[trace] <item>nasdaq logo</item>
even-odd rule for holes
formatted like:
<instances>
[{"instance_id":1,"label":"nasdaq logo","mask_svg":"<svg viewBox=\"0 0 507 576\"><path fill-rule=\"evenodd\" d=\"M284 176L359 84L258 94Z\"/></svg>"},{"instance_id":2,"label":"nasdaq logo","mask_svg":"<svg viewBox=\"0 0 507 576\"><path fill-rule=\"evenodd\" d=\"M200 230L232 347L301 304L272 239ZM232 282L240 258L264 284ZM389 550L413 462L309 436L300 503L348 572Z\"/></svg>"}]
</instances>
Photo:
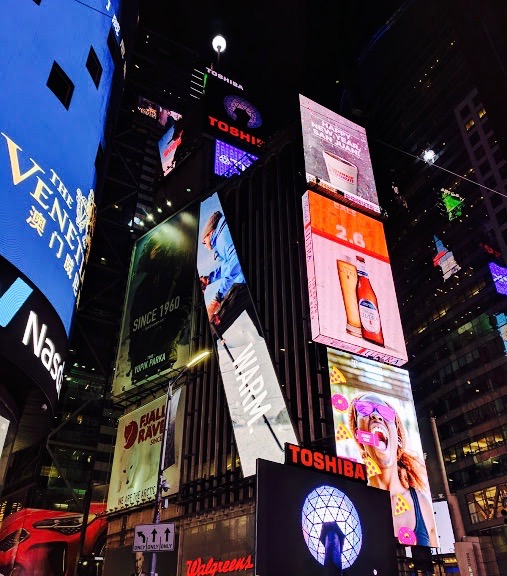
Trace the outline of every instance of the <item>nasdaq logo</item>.
<instances>
[{"instance_id":1,"label":"nasdaq logo","mask_svg":"<svg viewBox=\"0 0 507 576\"><path fill-rule=\"evenodd\" d=\"M14 282L0 298L0 327L6 327L27 300L33 290L21 278L17 278Z\"/></svg>"}]
</instances>

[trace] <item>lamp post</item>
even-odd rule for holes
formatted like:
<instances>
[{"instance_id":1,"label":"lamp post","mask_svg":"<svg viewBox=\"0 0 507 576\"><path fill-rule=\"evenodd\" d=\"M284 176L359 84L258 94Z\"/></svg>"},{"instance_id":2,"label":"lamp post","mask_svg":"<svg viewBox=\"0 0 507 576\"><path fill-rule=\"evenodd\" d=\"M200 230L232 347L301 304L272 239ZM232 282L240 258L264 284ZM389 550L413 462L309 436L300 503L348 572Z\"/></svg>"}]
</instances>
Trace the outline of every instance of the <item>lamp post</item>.
<instances>
[{"instance_id":1,"label":"lamp post","mask_svg":"<svg viewBox=\"0 0 507 576\"><path fill-rule=\"evenodd\" d=\"M170 416L173 392L173 388L179 378L185 374L187 370L201 361L210 354L210 350L205 350L194 357L181 369L175 378L169 379L166 395L165 414L163 434L160 452L157 480L155 499L153 523L159 525L161 518L162 492L167 491L170 487L164 477L164 473L166 450L170 420ZM151 557L150 570L150 576L156 576L157 553L153 552Z\"/></svg>"},{"instance_id":2,"label":"lamp post","mask_svg":"<svg viewBox=\"0 0 507 576\"><path fill-rule=\"evenodd\" d=\"M212 45L213 49L217 52L218 56L217 57L217 70L219 65L221 52L225 51L226 47L226 41L224 37L220 35L217 35L212 41Z\"/></svg>"}]
</instances>

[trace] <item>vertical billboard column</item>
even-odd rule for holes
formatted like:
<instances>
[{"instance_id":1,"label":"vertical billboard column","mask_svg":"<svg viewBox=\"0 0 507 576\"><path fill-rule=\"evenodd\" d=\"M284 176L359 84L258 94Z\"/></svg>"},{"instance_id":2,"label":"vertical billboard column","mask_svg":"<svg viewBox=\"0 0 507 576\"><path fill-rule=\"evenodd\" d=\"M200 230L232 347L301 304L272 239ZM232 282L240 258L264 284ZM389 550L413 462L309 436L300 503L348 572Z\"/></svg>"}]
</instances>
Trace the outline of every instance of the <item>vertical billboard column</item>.
<instances>
[{"instance_id":1,"label":"vertical billboard column","mask_svg":"<svg viewBox=\"0 0 507 576\"><path fill-rule=\"evenodd\" d=\"M154 228L138 240L133 251L113 384L113 396L120 396L153 376L160 375L184 364L189 359L189 324L193 301L193 292L195 277L195 251L197 227L197 215L190 211L182 211Z\"/></svg>"},{"instance_id":2,"label":"vertical billboard column","mask_svg":"<svg viewBox=\"0 0 507 576\"><path fill-rule=\"evenodd\" d=\"M392 514L395 535L401 544L439 547L430 493L408 371L382 364L344 352L328 349L328 361L330 376L331 398L336 437L336 455L366 464L369 485L390 491Z\"/></svg>"},{"instance_id":3,"label":"vertical billboard column","mask_svg":"<svg viewBox=\"0 0 507 576\"><path fill-rule=\"evenodd\" d=\"M197 266L211 328L218 352L220 369L225 390L244 477L255 474L257 457L282 463L284 457L284 446L285 442L297 444L295 433L262 332L229 229L217 193L201 203Z\"/></svg>"},{"instance_id":4,"label":"vertical billboard column","mask_svg":"<svg viewBox=\"0 0 507 576\"><path fill-rule=\"evenodd\" d=\"M384 232L382 223L353 209L308 190L303 197L303 210L305 229L305 241L310 303L312 337L315 341L394 365L403 365L408 361Z\"/></svg>"}]
</instances>

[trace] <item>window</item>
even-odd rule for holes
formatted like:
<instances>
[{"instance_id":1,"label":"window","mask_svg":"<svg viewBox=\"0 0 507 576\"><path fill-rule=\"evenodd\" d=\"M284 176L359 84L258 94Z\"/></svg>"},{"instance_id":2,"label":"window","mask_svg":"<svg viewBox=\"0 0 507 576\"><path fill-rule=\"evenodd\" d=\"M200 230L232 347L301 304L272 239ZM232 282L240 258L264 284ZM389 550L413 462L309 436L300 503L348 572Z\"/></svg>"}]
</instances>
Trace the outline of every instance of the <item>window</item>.
<instances>
[{"instance_id":1,"label":"window","mask_svg":"<svg viewBox=\"0 0 507 576\"><path fill-rule=\"evenodd\" d=\"M470 115L470 107L467 105L466 105L460 110L460 114L462 118L464 118L469 115Z\"/></svg>"},{"instance_id":2,"label":"window","mask_svg":"<svg viewBox=\"0 0 507 576\"><path fill-rule=\"evenodd\" d=\"M475 124L474 119L472 118L465 123L465 127L468 132Z\"/></svg>"},{"instance_id":3,"label":"window","mask_svg":"<svg viewBox=\"0 0 507 576\"><path fill-rule=\"evenodd\" d=\"M482 176L483 176L489 172L490 172L491 168L489 163L486 159L479 167L479 170Z\"/></svg>"},{"instance_id":4,"label":"window","mask_svg":"<svg viewBox=\"0 0 507 576\"><path fill-rule=\"evenodd\" d=\"M64 106L67 110L69 108L74 89L74 85L73 83L61 67L54 60L47 83L48 88L51 90Z\"/></svg>"},{"instance_id":5,"label":"window","mask_svg":"<svg viewBox=\"0 0 507 576\"><path fill-rule=\"evenodd\" d=\"M478 115L480 119L481 118L486 115L486 111L484 107L483 107L478 111Z\"/></svg>"},{"instance_id":6,"label":"window","mask_svg":"<svg viewBox=\"0 0 507 576\"><path fill-rule=\"evenodd\" d=\"M485 155L485 150L483 146L481 144L474 152L474 154L477 161L481 160Z\"/></svg>"},{"instance_id":7,"label":"window","mask_svg":"<svg viewBox=\"0 0 507 576\"><path fill-rule=\"evenodd\" d=\"M507 223L507 210L504 206L503 208L499 210L496 214L496 216L499 226L502 226L506 221Z\"/></svg>"},{"instance_id":8,"label":"window","mask_svg":"<svg viewBox=\"0 0 507 576\"><path fill-rule=\"evenodd\" d=\"M493 194L491 197L490 201L493 208L496 208L501 205L503 201L503 197L499 194Z\"/></svg>"},{"instance_id":9,"label":"window","mask_svg":"<svg viewBox=\"0 0 507 576\"><path fill-rule=\"evenodd\" d=\"M86 63L86 67L89 72L92 79L97 89L98 88L100 81L102 73L102 67L96 53L91 46L89 53Z\"/></svg>"},{"instance_id":10,"label":"window","mask_svg":"<svg viewBox=\"0 0 507 576\"><path fill-rule=\"evenodd\" d=\"M480 138L480 137L477 131L475 131L470 134L469 139L470 144L473 146L479 142Z\"/></svg>"}]
</instances>

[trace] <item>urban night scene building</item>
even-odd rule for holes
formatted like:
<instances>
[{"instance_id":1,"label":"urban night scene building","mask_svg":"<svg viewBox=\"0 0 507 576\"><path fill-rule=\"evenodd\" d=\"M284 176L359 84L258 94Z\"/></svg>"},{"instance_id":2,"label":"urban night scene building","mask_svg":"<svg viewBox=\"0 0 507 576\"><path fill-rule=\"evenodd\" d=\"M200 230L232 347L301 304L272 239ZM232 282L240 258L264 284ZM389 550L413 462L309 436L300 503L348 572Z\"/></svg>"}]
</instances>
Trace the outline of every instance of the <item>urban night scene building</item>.
<instances>
[{"instance_id":1,"label":"urban night scene building","mask_svg":"<svg viewBox=\"0 0 507 576\"><path fill-rule=\"evenodd\" d=\"M0 574L6 576L193 576L221 574L272 575L507 575L507 57L507 11L495 0L414 0L374 3L257 2L253 5L152 0L4 0L1 11L0 222Z\"/></svg>"}]
</instances>

